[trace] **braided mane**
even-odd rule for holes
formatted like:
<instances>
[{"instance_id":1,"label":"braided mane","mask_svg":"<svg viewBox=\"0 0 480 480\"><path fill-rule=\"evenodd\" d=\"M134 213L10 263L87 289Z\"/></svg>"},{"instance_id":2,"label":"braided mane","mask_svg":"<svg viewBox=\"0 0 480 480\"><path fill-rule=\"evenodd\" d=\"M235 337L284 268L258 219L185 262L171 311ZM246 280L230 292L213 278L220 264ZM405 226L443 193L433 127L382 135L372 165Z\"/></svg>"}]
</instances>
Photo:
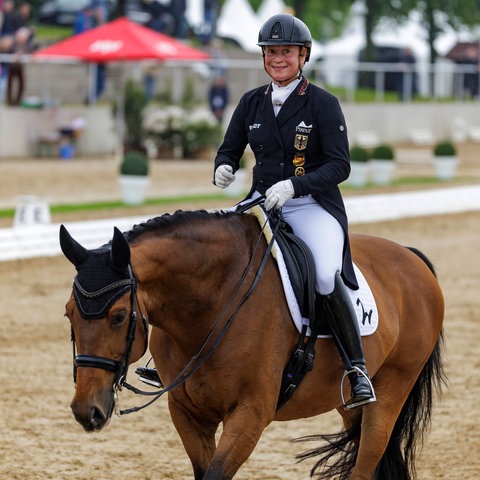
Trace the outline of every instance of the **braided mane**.
<instances>
[{"instance_id":1,"label":"braided mane","mask_svg":"<svg viewBox=\"0 0 480 480\"><path fill-rule=\"evenodd\" d=\"M135 225L133 227L130 231L123 233L129 243L133 242L142 236L149 233L153 233L167 229L187 224L191 222L214 219L227 218L238 214L234 212L224 211L215 211L211 212L204 210L179 210L172 214L168 213L150 219L145 222Z\"/></svg>"}]
</instances>

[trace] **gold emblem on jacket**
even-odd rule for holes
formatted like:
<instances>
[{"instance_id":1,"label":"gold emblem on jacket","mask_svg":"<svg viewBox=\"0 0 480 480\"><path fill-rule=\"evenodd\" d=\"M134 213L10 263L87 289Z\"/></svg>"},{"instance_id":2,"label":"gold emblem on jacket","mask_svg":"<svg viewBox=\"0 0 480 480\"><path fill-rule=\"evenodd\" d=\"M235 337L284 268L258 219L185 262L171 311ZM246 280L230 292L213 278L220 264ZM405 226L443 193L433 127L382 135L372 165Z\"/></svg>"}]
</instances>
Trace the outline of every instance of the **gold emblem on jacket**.
<instances>
[{"instance_id":1,"label":"gold emblem on jacket","mask_svg":"<svg viewBox=\"0 0 480 480\"><path fill-rule=\"evenodd\" d=\"M296 154L293 159L292 162L295 167L295 176L300 176L305 174L305 170L303 167L305 163L305 155L301 154Z\"/></svg>"},{"instance_id":2,"label":"gold emblem on jacket","mask_svg":"<svg viewBox=\"0 0 480 480\"><path fill-rule=\"evenodd\" d=\"M298 150L303 150L306 148L308 140L308 135L296 134L295 137L294 147Z\"/></svg>"}]
</instances>

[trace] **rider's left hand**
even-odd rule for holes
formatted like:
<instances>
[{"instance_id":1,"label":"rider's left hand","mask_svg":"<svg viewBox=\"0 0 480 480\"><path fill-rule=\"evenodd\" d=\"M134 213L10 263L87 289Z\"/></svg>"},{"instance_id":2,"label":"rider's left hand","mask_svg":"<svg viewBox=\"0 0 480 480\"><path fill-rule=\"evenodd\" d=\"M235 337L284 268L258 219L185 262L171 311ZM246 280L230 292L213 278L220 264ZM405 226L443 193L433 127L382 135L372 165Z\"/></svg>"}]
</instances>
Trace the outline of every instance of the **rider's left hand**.
<instances>
[{"instance_id":1,"label":"rider's left hand","mask_svg":"<svg viewBox=\"0 0 480 480\"><path fill-rule=\"evenodd\" d=\"M294 188L291 180L285 180L276 183L266 191L266 197L264 205L266 210L268 211L274 208L280 209L285 203L289 199L293 198L294 194Z\"/></svg>"}]
</instances>

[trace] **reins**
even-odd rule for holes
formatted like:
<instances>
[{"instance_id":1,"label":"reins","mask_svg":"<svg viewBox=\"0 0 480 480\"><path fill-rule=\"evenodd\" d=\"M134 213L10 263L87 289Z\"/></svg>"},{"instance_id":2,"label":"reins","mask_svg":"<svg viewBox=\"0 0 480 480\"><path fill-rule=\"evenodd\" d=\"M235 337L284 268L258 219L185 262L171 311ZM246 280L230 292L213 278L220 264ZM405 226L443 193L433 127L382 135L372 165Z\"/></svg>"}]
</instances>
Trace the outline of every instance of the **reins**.
<instances>
[{"instance_id":1,"label":"reins","mask_svg":"<svg viewBox=\"0 0 480 480\"><path fill-rule=\"evenodd\" d=\"M147 391L141 390L125 382L123 386L133 392L137 394L149 396L154 396L154 398L141 406L119 411L119 415L129 414L142 410L153 403L166 393L172 390L184 382L194 374L213 353L232 323L242 305L246 302L254 290L262 274L274 243L279 226L279 222L277 222L272 232L272 237L269 242L254 278L248 289L239 302L212 344L205 353L201 356L205 349L233 302L252 267L256 252L258 249L268 220L265 220L255 244L252 255L244 272L238 282L227 304L197 352L170 383L165 387L159 391ZM242 213L264 201L264 197L260 197L249 203L238 208L237 211Z\"/></svg>"}]
</instances>

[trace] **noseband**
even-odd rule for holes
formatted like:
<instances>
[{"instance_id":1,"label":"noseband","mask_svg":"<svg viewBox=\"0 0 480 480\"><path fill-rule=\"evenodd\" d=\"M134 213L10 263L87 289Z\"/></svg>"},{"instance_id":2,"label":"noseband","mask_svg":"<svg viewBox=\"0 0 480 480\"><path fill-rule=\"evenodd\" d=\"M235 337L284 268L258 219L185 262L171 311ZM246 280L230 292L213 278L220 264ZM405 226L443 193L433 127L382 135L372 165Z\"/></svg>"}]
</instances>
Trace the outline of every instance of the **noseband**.
<instances>
[{"instance_id":1,"label":"noseband","mask_svg":"<svg viewBox=\"0 0 480 480\"><path fill-rule=\"evenodd\" d=\"M137 322L137 283L130 264L128 268L130 278L121 280L113 283L102 289L95 292L88 292L83 289L79 283L76 276L74 280L74 288L79 289L84 296L91 300L96 299L105 294L105 291L113 291L123 289L126 285L130 286L130 307L131 305L129 324L124 351L119 361L91 354L76 354L76 345L73 327L71 329L71 336L73 347L73 374L74 382L76 385L77 367L96 368L106 370L115 373L115 376L113 384L114 390L121 390L125 384L127 375L132 347L135 339L135 334ZM148 345L148 325L146 317L142 313L142 317L145 339L145 347L142 355L145 353Z\"/></svg>"}]
</instances>

